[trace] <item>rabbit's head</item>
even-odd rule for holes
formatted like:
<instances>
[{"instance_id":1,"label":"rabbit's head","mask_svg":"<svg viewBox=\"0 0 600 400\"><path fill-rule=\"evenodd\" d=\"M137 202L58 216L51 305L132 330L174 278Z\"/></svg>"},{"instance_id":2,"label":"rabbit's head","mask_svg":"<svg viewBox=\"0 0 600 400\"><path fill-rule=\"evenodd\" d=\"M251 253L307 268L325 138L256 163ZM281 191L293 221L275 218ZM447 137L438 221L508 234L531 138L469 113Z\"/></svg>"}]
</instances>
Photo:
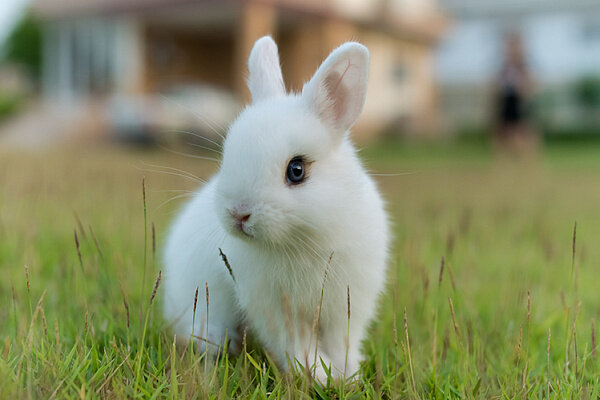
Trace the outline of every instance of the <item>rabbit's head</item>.
<instances>
[{"instance_id":1,"label":"rabbit's head","mask_svg":"<svg viewBox=\"0 0 600 400\"><path fill-rule=\"evenodd\" d=\"M352 219L352 213L360 204L365 175L348 138L348 131L357 119L363 107L367 85L369 53L363 45L353 42L345 43L333 51L304 86L301 94L287 94L284 86L276 43L269 37L263 37L256 42L250 54L248 86L252 96L252 102L231 125L224 146L223 158L217 181L217 212L224 227L231 233L246 240L271 245L301 244L314 239L317 231L322 239L338 233L340 219Z\"/></svg>"}]
</instances>

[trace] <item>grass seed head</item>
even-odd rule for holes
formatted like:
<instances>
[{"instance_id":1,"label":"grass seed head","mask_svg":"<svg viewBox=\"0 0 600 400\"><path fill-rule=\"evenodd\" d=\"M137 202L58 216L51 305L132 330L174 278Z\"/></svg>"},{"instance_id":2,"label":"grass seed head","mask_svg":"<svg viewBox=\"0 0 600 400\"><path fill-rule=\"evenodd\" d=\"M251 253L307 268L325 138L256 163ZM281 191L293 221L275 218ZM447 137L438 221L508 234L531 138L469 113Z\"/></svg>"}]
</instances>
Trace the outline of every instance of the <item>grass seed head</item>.
<instances>
[{"instance_id":1,"label":"grass seed head","mask_svg":"<svg viewBox=\"0 0 600 400\"><path fill-rule=\"evenodd\" d=\"M77 252L80 265L83 271L83 269L82 254L81 254L79 238L78 239L77 229L74 229L74 238Z\"/></svg>"},{"instance_id":2,"label":"grass seed head","mask_svg":"<svg viewBox=\"0 0 600 400\"><path fill-rule=\"evenodd\" d=\"M197 305L198 295L199 291L199 287L197 287L195 291L194 304L193 308L193 312L194 314L196 313Z\"/></svg>"},{"instance_id":3,"label":"grass seed head","mask_svg":"<svg viewBox=\"0 0 600 400\"><path fill-rule=\"evenodd\" d=\"M129 305L126 298L125 294L122 288L121 287L121 291L123 300L124 307L126 311L126 316L127 328L131 327L130 326L130 316Z\"/></svg>"},{"instance_id":4,"label":"grass seed head","mask_svg":"<svg viewBox=\"0 0 600 400\"><path fill-rule=\"evenodd\" d=\"M160 284L161 278L161 274L162 274L161 270L159 270L157 278L155 282L155 283L150 300L150 304L151 306L156 295L158 288Z\"/></svg>"},{"instance_id":5,"label":"grass seed head","mask_svg":"<svg viewBox=\"0 0 600 400\"><path fill-rule=\"evenodd\" d=\"M451 298L449 297L448 299L451 312L452 319L455 331L458 338L459 337L460 339L460 331L455 317L455 313L453 303Z\"/></svg>"},{"instance_id":6,"label":"grass seed head","mask_svg":"<svg viewBox=\"0 0 600 400\"><path fill-rule=\"evenodd\" d=\"M155 257L156 251L156 234L155 225L153 221L151 224L152 242L152 251L153 257Z\"/></svg>"},{"instance_id":7,"label":"grass seed head","mask_svg":"<svg viewBox=\"0 0 600 400\"><path fill-rule=\"evenodd\" d=\"M26 264L24 267L25 271L26 281L26 285L28 293L30 293L30 287L29 272L29 268Z\"/></svg>"},{"instance_id":8,"label":"grass seed head","mask_svg":"<svg viewBox=\"0 0 600 400\"><path fill-rule=\"evenodd\" d=\"M445 258L443 257L442 256L441 261L439 275L438 283L438 287L441 287L443 276L444 269L445 263Z\"/></svg>"},{"instance_id":9,"label":"grass seed head","mask_svg":"<svg viewBox=\"0 0 600 400\"><path fill-rule=\"evenodd\" d=\"M223 252L221 248L219 248L219 253L230 275L234 282L235 282L235 278L231 267L226 255Z\"/></svg>"}]
</instances>

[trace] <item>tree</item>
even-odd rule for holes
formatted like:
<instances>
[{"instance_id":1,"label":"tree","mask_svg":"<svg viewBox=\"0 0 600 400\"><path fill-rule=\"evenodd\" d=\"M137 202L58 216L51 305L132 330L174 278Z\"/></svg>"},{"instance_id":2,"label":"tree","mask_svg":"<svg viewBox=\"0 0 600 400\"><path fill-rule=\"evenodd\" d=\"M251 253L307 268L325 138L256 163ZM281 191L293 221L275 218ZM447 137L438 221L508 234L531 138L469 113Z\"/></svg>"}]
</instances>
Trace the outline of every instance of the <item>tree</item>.
<instances>
[{"instance_id":1,"label":"tree","mask_svg":"<svg viewBox=\"0 0 600 400\"><path fill-rule=\"evenodd\" d=\"M3 61L17 64L25 68L27 72L35 82L39 82L41 71L42 56L41 55L41 29L40 22L29 12L23 16L21 20L15 27L6 40L4 50Z\"/></svg>"}]
</instances>

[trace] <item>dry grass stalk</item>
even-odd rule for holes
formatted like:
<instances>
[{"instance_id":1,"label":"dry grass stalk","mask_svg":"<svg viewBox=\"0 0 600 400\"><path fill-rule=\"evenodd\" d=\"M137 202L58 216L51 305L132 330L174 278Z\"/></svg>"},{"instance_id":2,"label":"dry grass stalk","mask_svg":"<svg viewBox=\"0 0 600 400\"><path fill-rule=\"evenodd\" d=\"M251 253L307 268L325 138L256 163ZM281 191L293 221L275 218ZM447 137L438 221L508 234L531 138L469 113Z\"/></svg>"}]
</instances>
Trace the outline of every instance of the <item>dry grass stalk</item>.
<instances>
[{"instance_id":1,"label":"dry grass stalk","mask_svg":"<svg viewBox=\"0 0 600 400\"><path fill-rule=\"evenodd\" d=\"M443 276L444 269L445 263L445 258L443 257L442 256L441 261L439 274L438 283L438 287L441 287Z\"/></svg>"},{"instance_id":2,"label":"dry grass stalk","mask_svg":"<svg viewBox=\"0 0 600 400\"><path fill-rule=\"evenodd\" d=\"M91 225L89 225L89 229L92 239L97 250L101 258L104 258L103 253L101 249L98 241L95 234L93 229Z\"/></svg>"},{"instance_id":3,"label":"dry grass stalk","mask_svg":"<svg viewBox=\"0 0 600 400\"><path fill-rule=\"evenodd\" d=\"M576 239L577 227L577 223L575 220L574 225L572 243L572 274L574 271L575 264L576 250Z\"/></svg>"},{"instance_id":4,"label":"dry grass stalk","mask_svg":"<svg viewBox=\"0 0 600 400\"><path fill-rule=\"evenodd\" d=\"M406 306L404 309L404 324L405 336L407 352L410 371L411 377L411 383L415 394L417 393L412 362L412 358L411 354L409 337L408 330L407 317Z\"/></svg>"},{"instance_id":5,"label":"dry grass stalk","mask_svg":"<svg viewBox=\"0 0 600 400\"><path fill-rule=\"evenodd\" d=\"M349 336L350 334L350 326L351 310L350 289L348 284L347 287L347 325L346 346L345 356L344 371L344 380L346 377L347 368L350 340Z\"/></svg>"},{"instance_id":6,"label":"dry grass stalk","mask_svg":"<svg viewBox=\"0 0 600 400\"><path fill-rule=\"evenodd\" d=\"M597 350L595 329L595 325L593 320L592 319L591 327L591 331L592 351L592 356L595 360L597 354Z\"/></svg>"},{"instance_id":7,"label":"dry grass stalk","mask_svg":"<svg viewBox=\"0 0 600 400\"><path fill-rule=\"evenodd\" d=\"M474 350L474 339L472 321L469 319L467 322L467 338L468 348L469 354L473 354Z\"/></svg>"},{"instance_id":8,"label":"dry grass stalk","mask_svg":"<svg viewBox=\"0 0 600 400\"><path fill-rule=\"evenodd\" d=\"M32 343L33 339L33 330L34 324L40 311L42 307L42 303L44 299L47 292L47 290L44 290L38 302L34 312L31 319L29 330L27 338L28 347L31 348Z\"/></svg>"},{"instance_id":9,"label":"dry grass stalk","mask_svg":"<svg viewBox=\"0 0 600 400\"><path fill-rule=\"evenodd\" d=\"M448 349L450 344L449 329L447 325L446 325L444 333L443 347L442 352L442 362L445 362L447 354Z\"/></svg>"},{"instance_id":10,"label":"dry grass stalk","mask_svg":"<svg viewBox=\"0 0 600 400\"><path fill-rule=\"evenodd\" d=\"M124 359L113 371L104 381L96 391L96 394L99 394L106 385L111 381L114 376L127 361L128 363L129 354L126 354L125 358Z\"/></svg>"},{"instance_id":11,"label":"dry grass stalk","mask_svg":"<svg viewBox=\"0 0 600 400\"><path fill-rule=\"evenodd\" d=\"M88 320L89 314L88 309L86 304L86 307L84 317L84 331L87 337L88 329Z\"/></svg>"},{"instance_id":12,"label":"dry grass stalk","mask_svg":"<svg viewBox=\"0 0 600 400\"><path fill-rule=\"evenodd\" d=\"M59 351L60 349L60 341L59 328L58 321L55 317L54 323L55 335L56 347Z\"/></svg>"},{"instance_id":13,"label":"dry grass stalk","mask_svg":"<svg viewBox=\"0 0 600 400\"><path fill-rule=\"evenodd\" d=\"M28 294L30 294L30 287L29 272L29 268L26 264L24 267L25 271L26 281L26 285Z\"/></svg>"},{"instance_id":14,"label":"dry grass stalk","mask_svg":"<svg viewBox=\"0 0 600 400\"><path fill-rule=\"evenodd\" d=\"M230 275L234 282L236 282L233 272L227 257L223 252L221 248L219 248L219 253Z\"/></svg>"},{"instance_id":15,"label":"dry grass stalk","mask_svg":"<svg viewBox=\"0 0 600 400\"><path fill-rule=\"evenodd\" d=\"M197 307L197 303L199 290L199 287L197 287L195 291L194 302L193 309L194 319L195 317Z\"/></svg>"},{"instance_id":16,"label":"dry grass stalk","mask_svg":"<svg viewBox=\"0 0 600 400\"><path fill-rule=\"evenodd\" d=\"M313 342L312 341L312 335L315 334L315 344L314 361L313 365L316 369L317 366L318 356L319 328L320 320L322 304L324 295L324 290L328 275L331 264L332 258L334 253L332 252L329 257L327 265L325 269L324 276L322 283L319 301L315 313L311 333L311 337L309 343Z\"/></svg>"},{"instance_id":17,"label":"dry grass stalk","mask_svg":"<svg viewBox=\"0 0 600 400\"><path fill-rule=\"evenodd\" d=\"M205 343L208 345L214 346L216 348L220 347L220 344L214 342L209 340L206 338L200 336L194 335L192 335L193 338ZM206 356L205 358L207 358Z\"/></svg>"},{"instance_id":18,"label":"dry grass stalk","mask_svg":"<svg viewBox=\"0 0 600 400\"><path fill-rule=\"evenodd\" d=\"M564 309L566 309L568 308L567 303L565 297L564 291L561 290L560 295L560 297L561 303Z\"/></svg>"},{"instance_id":19,"label":"dry grass stalk","mask_svg":"<svg viewBox=\"0 0 600 400\"><path fill-rule=\"evenodd\" d=\"M209 283L205 282L205 289L206 311L206 325L205 332L206 342L204 360L204 376L207 377L208 375L208 344L211 344L208 342L209 332L209 289L208 284Z\"/></svg>"},{"instance_id":20,"label":"dry grass stalk","mask_svg":"<svg viewBox=\"0 0 600 400\"><path fill-rule=\"evenodd\" d=\"M284 324L289 338L290 338L291 342L295 342L294 325L294 313L292 309L291 301L289 295L284 291L283 287L280 287L280 294L281 310L284 317Z\"/></svg>"},{"instance_id":21,"label":"dry grass stalk","mask_svg":"<svg viewBox=\"0 0 600 400\"><path fill-rule=\"evenodd\" d=\"M84 238L82 239L86 239L86 236L84 228L80 218L77 212L74 212L74 214L78 228L81 233L81 236Z\"/></svg>"},{"instance_id":22,"label":"dry grass stalk","mask_svg":"<svg viewBox=\"0 0 600 400\"><path fill-rule=\"evenodd\" d=\"M156 231L154 222L152 222L151 225L151 234L152 246L152 250L153 260L156 254Z\"/></svg>"},{"instance_id":23,"label":"dry grass stalk","mask_svg":"<svg viewBox=\"0 0 600 400\"><path fill-rule=\"evenodd\" d=\"M527 331L529 331L530 320L531 318L531 293L529 289L527 292Z\"/></svg>"},{"instance_id":24,"label":"dry grass stalk","mask_svg":"<svg viewBox=\"0 0 600 400\"><path fill-rule=\"evenodd\" d=\"M456 285L454 276L453 271L450 265L448 263L447 268L447 270L449 275L451 284L453 291L456 291Z\"/></svg>"},{"instance_id":25,"label":"dry grass stalk","mask_svg":"<svg viewBox=\"0 0 600 400\"><path fill-rule=\"evenodd\" d=\"M5 360L9 358L8 357L10 349L11 345L10 347L11 342L9 337L7 335L4 340L4 346L3 357Z\"/></svg>"},{"instance_id":26,"label":"dry grass stalk","mask_svg":"<svg viewBox=\"0 0 600 400\"><path fill-rule=\"evenodd\" d=\"M15 337L18 337L18 330L17 309L17 300L16 293L13 282L11 281L12 300L13 304L14 324L15 333Z\"/></svg>"},{"instance_id":27,"label":"dry grass stalk","mask_svg":"<svg viewBox=\"0 0 600 400\"><path fill-rule=\"evenodd\" d=\"M159 270L157 278L155 282L155 283L150 300L150 304L151 306L155 297L159 286L161 281L162 274L161 270Z\"/></svg>"},{"instance_id":28,"label":"dry grass stalk","mask_svg":"<svg viewBox=\"0 0 600 400\"><path fill-rule=\"evenodd\" d=\"M461 338L460 337L460 331L458 325L456 321L454 308L453 303L451 298L449 297L448 299L450 307L451 313L454 329L456 333L457 337Z\"/></svg>"},{"instance_id":29,"label":"dry grass stalk","mask_svg":"<svg viewBox=\"0 0 600 400\"><path fill-rule=\"evenodd\" d=\"M130 316L129 305L126 299L125 293L124 292L122 288L121 287L121 291L123 300L124 307L126 311L126 317L127 327L129 330L130 324Z\"/></svg>"},{"instance_id":30,"label":"dry grass stalk","mask_svg":"<svg viewBox=\"0 0 600 400\"><path fill-rule=\"evenodd\" d=\"M455 236L453 232L451 231L450 231L447 236L446 241L446 252L448 255L452 255L454 249L455 243Z\"/></svg>"},{"instance_id":31,"label":"dry grass stalk","mask_svg":"<svg viewBox=\"0 0 600 400\"><path fill-rule=\"evenodd\" d=\"M40 309L42 322L44 333L44 334L47 338L48 335L47 324L47 322L45 314L43 307Z\"/></svg>"},{"instance_id":32,"label":"dry grass stalk","mask_svg":"<svg viewBox=\"0 0 600 400\"><path fill-rule=\"evenodd\" d=\"M547 350L547 398L550 398L550 357L551 337L551 328L548 328Z\"/></svg>"},{"instance_id":33,"label":"dry grass stalk","mask_svg":"<svg viewBox=\"0 0 600 400\"><path fill-rule=\"evenodd\" d=\"M83 267L82 256L80 248L80 243L78 237L77 231L75 228L74 233L74 238L77 252L80 265L80 266L83 272Z\"/></svg>"},{"instance_id":34,"label":"dry grass stalk","mask_svg":"<svg viewBox=\"0 0 600 400\"><path fill-rule=\"evenodd\" d=\"M146 195L145 176L142 176L142 189L143 211L143 220L144 224L143 229L144 238L143 257L143 268L142 281L141 294L143 298L145 295L147 260L147 210ZM143 303L140 303L140 319L142 319L143 313Z\"/></svg>"},{"instance_id":35,"label":"dry grass stalk","mask_svg":"<svg viewBox=\"0 0 600 400\"><path fill-rule=\"evenodd\" d=\"M397 316L395 311L394 310L393 319L393 327L394 341L395 361L395 371L396 375L395 375L397 378L398 366L397 360L398 356L398 343L397 322Z\"/></svg>"},{"instance_id":36,"label":"dry grass stalk","mask_svg":"<svg viewBox=\"0 0 600 400\"><path fill-rule=\"evenodd\" d=\"M578 356L577 339L577 335L576 324L581 304L581 301L579 301L576 307L575 315L573 320L573 324L572 328L573 332L573 338L575 357L575 366L574 364L575 369L574 373L575 379L575 384L577 388L577 384L578 362Z\"/></svg>"},{"instance_id":37,"label":"dry grass stalk","mask_svg":"<svg viewBox=\"0 0 600 400\"><path fill-rule=\"evenodd\" d=\"M437 361L437 309L434 315L433 333L432 346L432 366L434 371L436 371Z\"/></svg>"},{"instance_id":38,"label":"dry grass stalk","mask_svg":"<svg viewBox=\"0 0 600 400\"><path fill-rule=\"evenodd\" d=\"M523 326L521 325L520 324L519 337L517 345L517 357L516 364L519 365L520 363L521 356L521 352L523 336Z\"/></svg>"}]
</instances>

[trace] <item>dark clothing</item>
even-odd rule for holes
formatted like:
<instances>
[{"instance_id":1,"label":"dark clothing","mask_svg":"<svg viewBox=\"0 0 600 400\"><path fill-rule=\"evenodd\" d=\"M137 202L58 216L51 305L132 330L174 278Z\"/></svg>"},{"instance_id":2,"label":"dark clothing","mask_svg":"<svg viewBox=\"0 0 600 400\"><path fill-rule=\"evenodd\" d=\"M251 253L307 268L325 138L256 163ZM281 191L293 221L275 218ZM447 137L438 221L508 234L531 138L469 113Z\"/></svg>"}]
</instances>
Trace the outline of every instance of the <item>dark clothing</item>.
<instances>
[{"instance_id":1,"label":"dark clothing","mask_svg":"<svg viewBox=\"0 0 600 400\"><path fill-rule=\"evenodd\" d=\"M523 69L516 66L506 65L501 72L500 77L500 86L498 102L498 119L501 126L516 125L522 122L525 118L523 85L524 87L525 74Z\"/></svg>"},{"instance_id":2,"label":"dark clothing","mask_svg":"<svg viewBox=\"0 0 600 400\"><path fill-rule=\"evenodd\" d=\"M524 119L523 100L521 95L513 89L503 90L500 95L499 103L499 120L502 125L511 125L520 123Z\"/></svg>"}]
</instances>

